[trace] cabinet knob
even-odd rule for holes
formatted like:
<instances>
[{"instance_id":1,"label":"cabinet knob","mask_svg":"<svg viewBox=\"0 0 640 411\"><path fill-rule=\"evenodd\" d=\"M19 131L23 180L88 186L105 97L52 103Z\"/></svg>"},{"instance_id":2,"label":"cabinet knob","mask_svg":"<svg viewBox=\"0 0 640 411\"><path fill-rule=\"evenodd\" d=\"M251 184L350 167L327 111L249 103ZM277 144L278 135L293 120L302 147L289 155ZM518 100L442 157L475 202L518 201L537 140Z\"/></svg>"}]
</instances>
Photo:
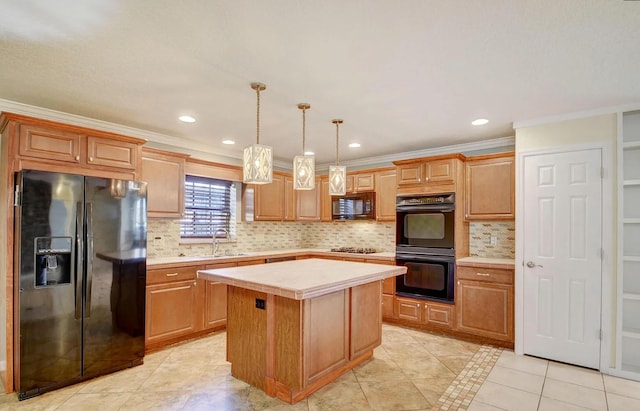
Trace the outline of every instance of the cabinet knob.
<instances>
[{"instance_id":1,"label":"cabinet knob","mask_svg":"<svg viewBox=\"0 0 640 411\"><path fill-rule=\"evenodd\" d=\"M94 161L94 158L93 157L89 157L89 161L92 162Z\"/></svg>"},{"instance_id":2,"label":"cabinet knob","mask_svg":"<svg viewBox=\"0 0 640 411\"><path fill-rule=\"evenodd\" d=\"M197 282L194 281L193 284L194 287L197 286Z\"/></svg>"},{"instance_id":3,"label":"cabinet knob","mask_svg":"<svg viewBox=\"0 0 640 411\"><path fill-rule=\"evenodd\" d=\"M80 160L80 156L78 154L76 157L75 155L75 160L78 161Z\"/></svg>"}]
</instances>

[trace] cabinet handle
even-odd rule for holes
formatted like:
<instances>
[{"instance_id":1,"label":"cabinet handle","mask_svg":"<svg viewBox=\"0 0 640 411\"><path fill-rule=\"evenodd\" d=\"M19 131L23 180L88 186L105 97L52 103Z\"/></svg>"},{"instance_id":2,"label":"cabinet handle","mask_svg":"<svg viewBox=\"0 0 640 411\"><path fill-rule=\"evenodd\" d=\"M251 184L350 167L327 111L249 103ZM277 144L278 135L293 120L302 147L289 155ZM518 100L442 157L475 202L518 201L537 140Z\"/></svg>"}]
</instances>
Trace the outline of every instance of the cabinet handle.
<instances>
[{"instance_id":1,"label":"cabinet handle","mask_svg":"<svg viewBox=\"0 0 640 411\"><path fill-rule=\"evenodd\" d=\"M167 273L166 276L169 277L174 277L179 275L179 273L175 272L177 273Z\"/></svg>"},{"instance_id":2,"label":"cabinet handle","mask_svg":"<svg viewBox=\"0 0 640 411\"><path fill-rule=\"evenodd\" d=\"M492 274L486 273L482 273L478 272L477 275L479 276L488 277Z\"/></svg>"},{"instance_id":3,"label":"cabinet handle","mask_svg":"<svg viewBox=\"0 0 640 411\"><path fill-rule=\"evenodd\" d=\"M80 161L80 157L78 154L76 157L75 155L75 160L78 161Z\"/></svg>"}]
</instances>

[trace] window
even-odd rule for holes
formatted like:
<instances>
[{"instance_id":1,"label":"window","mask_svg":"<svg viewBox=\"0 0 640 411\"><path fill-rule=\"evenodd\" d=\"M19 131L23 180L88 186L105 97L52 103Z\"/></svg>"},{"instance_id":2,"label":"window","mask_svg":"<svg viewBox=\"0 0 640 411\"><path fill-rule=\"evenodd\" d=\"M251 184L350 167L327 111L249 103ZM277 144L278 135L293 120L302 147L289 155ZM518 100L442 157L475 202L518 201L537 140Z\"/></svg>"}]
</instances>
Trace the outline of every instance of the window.
<instances>
[{"instance_id":1,"label":"window","mask_svg":"<svg viewBox=\"0 0 640 411\"><path fill-rule=\"evenodd\" d=\"M217 229L226 229L231 235L235 235L235 210L236 192L234 182L187 175L185 181L185 213L180 225L180 234L182 238L211 238Z\"/></svg>"}]
</instances>

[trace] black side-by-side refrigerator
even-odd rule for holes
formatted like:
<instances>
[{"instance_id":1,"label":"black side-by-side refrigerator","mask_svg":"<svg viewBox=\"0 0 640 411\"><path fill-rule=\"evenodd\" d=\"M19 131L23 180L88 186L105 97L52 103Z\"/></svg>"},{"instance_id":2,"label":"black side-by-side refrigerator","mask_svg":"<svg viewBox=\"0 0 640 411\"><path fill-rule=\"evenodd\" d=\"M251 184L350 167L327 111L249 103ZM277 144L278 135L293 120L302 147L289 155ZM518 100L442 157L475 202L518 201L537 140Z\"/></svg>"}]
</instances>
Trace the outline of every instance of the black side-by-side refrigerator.
<instances>
[{"instance_id":1,"label":"black side-by-side refrigerator","mask_svg":"<svg viewBox=\"0 0 640 411\"><path fill-rule=\"evenodd\" d=\"M146 183L24 169L15 175L15 248L14 299L15 303L14 368L16 390L21 400L50 390L142 363L144 352L147 208Z\"/></svg>"}]
</instances>

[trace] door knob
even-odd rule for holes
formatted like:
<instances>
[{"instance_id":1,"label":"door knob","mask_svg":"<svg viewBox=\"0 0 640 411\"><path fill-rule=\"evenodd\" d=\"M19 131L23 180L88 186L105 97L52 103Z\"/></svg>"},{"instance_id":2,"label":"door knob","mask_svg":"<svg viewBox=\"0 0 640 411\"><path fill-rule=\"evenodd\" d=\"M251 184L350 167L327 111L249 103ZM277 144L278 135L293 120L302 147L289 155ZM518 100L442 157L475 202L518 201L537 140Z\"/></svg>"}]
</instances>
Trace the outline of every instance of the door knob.
<instances>
[{"instance_id":1,"label":"door knob","mask_svg":"<svg viewBox=\"0 0 640 411\"><path fill-rule=\"evenodd\" d=\"M527 267L532 268L537 267L535 266L542 267L541 265L536 265L533 261L529 261L526 263Z\"/></svg>"}]
</instances>

